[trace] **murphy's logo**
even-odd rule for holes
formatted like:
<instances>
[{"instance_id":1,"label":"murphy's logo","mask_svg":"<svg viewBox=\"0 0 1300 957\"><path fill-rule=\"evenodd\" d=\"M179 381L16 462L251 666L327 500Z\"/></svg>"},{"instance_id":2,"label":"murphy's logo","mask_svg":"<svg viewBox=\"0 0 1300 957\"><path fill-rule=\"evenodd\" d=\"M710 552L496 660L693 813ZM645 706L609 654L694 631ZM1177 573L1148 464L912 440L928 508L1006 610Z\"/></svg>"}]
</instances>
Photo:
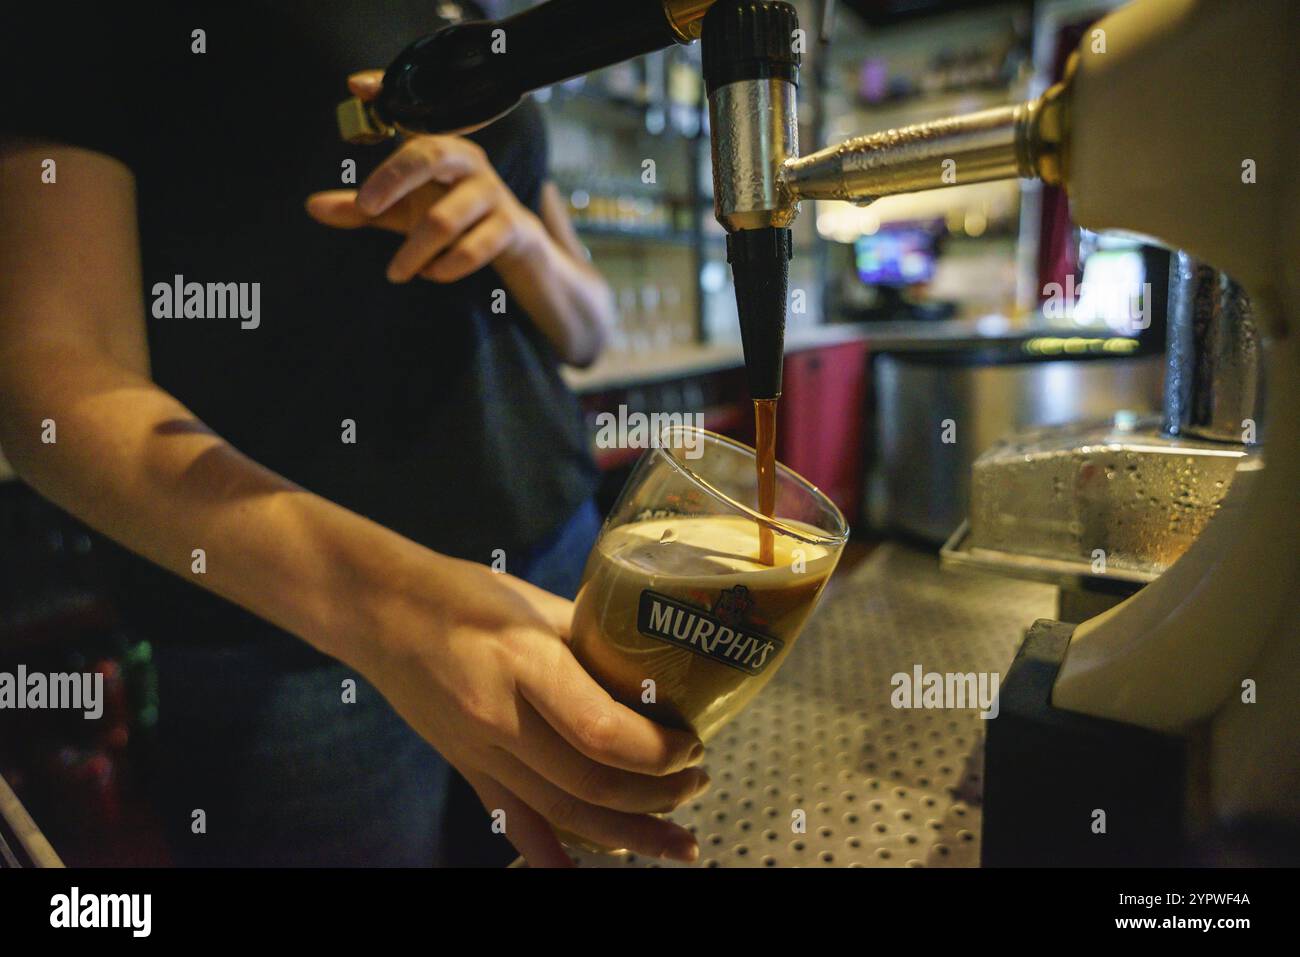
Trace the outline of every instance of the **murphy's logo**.
<instances>
[{"instance_id":1,"label":"murphy's logo","mask_svg":"<svg viewBox=\"0 0 1300 957\"><path fill-rule=\"evenodd\" d=\"M705 610L648 590L642 591L638 611L638 630L644 635L677 645L709 659L752 675L758 675L783 647L783 642L745 627L744 623L753 604L744 585L722 592L711 610Z\"/></svg>"}]
</instances>

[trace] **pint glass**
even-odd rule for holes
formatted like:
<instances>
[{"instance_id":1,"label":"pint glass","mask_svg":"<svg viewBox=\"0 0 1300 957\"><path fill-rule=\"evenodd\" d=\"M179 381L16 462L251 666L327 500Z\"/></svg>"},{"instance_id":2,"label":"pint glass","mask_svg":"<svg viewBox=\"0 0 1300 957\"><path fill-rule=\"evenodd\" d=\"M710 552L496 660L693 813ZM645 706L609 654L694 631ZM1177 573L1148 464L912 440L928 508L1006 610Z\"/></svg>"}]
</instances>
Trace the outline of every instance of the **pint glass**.
<instances>
[{"instance_id":1,"label":"pint glass","mask_svg":"<svg viewBox=\"0 0 1300 957\"><path fill-rule=\"evenodd\" d=\"M759 692L785 660L814 609L849 534L842 513L815 487L783 466L778 466L775 516L769 519L756 510L755 450L704 430L677 426L662 433L659 446L644 453L606 521L586 566L573 621L573 651L580 662L619 702L664 725L691 731L706 742ZM770 566L759 562L759 527L769 528L774 540L774 561Z\"/></svg>"}]
</instances>

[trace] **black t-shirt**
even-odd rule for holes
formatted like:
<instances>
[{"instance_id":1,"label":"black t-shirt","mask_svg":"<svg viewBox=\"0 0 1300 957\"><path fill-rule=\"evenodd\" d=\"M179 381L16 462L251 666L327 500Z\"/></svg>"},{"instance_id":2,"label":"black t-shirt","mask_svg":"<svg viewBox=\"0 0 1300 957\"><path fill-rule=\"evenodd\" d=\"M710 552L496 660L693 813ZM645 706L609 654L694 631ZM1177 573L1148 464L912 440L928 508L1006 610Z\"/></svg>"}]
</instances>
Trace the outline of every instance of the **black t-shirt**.
<instances>
[{"instance_id":1,"label":"black t-shirt","mask_svg":"<svg viewBox=\"0 0 1300 957\"><path fill-rule=\"evenodd\" d=\"M591 493L595 476L576 400L563 384L550 346L519 305L508 299L504 316L492 310L500 279L490 267L454 284L388 284L383 270L402 237L375 230L340 231L317 224L303 210L309 192L351 186L342 181L343 163L355 159L359 184L392 148L351 146L339 140L334 114L350 71L383 67L408 43L442 24L437 11L468 5L421 2L268 2L263 3L42 5L5 17L0 44L3 132L46 137L107 153L127 163L136 177L148 338L154 379L239 450L305 487L443 553L488 562L497 547L519 556L548 537ZM132 618L182 639L261 637L270 629L232 606L137 560L126 561L123 602ZM484 146L500 175L524 204L536 211L546 163L545 129L536 106L529 103L471 137ZM260 323L254 330L237 318L154 318L155 284L174 284L177 276L196 283L260 283ZM345 419L355 423L355 443L344 443ZM193 52L199 29L207 52Z\"/></svg>"}]
</instances>

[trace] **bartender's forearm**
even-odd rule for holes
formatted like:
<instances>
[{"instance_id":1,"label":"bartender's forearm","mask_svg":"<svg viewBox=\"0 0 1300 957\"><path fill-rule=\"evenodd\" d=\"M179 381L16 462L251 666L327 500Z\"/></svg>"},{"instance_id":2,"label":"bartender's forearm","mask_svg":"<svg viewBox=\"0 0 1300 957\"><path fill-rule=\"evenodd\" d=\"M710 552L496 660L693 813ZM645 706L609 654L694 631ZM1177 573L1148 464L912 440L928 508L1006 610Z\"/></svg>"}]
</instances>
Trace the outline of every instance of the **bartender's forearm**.
<instances>
[{"instance_id":1,"label":"bartender's forearm","mask_svg":"<svg viewBox=\"0 0 1300 957\"><path fill-rule=\"evenodd\" d=\"M76 344L58 341L11 344L0 350L0 444L22 478L44 495L116 541L178 575L220 595L365 672L379 650L368 647L367 596L412 564L413 557L441 559L386 529L302 489L246 457L201 424L187 409L148 379ZM203 571L197 572L195 549L203 549Z\"/></svg>"},{"instance_id":2,"label":"bartender's forearm","mask_svg":"<svg viewBox=\"0 0 1300 957\"><path fill-rule=\"evenodd\" d=\"M588 366L597 358L605 343L607 330L613 319L614 309L612 295L606 282L594 268L578 259L556 241L539 217L525 209L525 221L519 227L520 234L516 243L493 263L511 295L526 311L553 346L561 359L570 365Z\"/></svg>"}]
</instances>

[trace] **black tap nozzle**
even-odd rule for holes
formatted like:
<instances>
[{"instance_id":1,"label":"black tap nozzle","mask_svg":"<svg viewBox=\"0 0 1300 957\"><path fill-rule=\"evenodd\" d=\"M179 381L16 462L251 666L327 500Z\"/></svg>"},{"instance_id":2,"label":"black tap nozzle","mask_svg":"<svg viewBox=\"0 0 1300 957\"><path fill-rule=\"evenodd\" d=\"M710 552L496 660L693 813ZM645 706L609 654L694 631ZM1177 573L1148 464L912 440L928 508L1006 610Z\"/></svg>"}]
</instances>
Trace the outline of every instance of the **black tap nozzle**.
<instances>
[{"instance_id":1,"label":"black tap nozzle","mask_svg":"<svg viewBox=\"0 0 1300 957\"><path fill-rule=\"evenodd\" d=\"M789 263L792 256L791 229L776 226L735 231L727 236L728 260L732 268L741 334L750 392L753 399L776 399L781 394Z\"/></svg>"}]
</instances>

